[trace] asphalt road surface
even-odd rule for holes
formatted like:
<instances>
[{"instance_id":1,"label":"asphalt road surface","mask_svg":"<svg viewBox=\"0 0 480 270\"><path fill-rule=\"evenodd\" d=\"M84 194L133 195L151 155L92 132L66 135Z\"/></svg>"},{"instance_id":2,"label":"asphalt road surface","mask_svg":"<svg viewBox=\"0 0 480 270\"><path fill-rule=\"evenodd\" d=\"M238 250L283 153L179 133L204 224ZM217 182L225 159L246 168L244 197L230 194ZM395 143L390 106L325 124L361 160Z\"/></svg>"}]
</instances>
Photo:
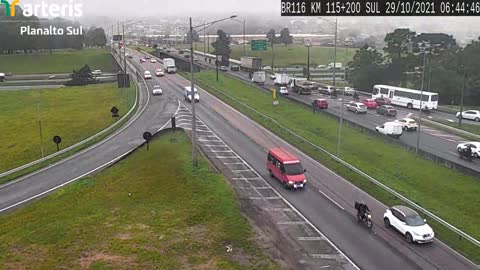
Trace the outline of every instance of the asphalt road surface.
<instances>
[{"instance_id":1,"label":"asphalt road surface","mask_svg":"<svg viewBox=\"0 0 480 270\"><path fill-rule=\"evenodd\" d=\"M199 88L200 100L196 107L197 116L261 175L279 192L284 196L321 231L330 239L351 259L363 269L476 269L474 265L438 240L426 245L408 245L402 236L383 226L383 216L386 206L377 201L331 171L244 116L205 91ZM265 168L267 149L281 145L301 158L303 165L307 170L308 186L303 190L294 192L286 190L275 180L270 178ZM183 87L189 86L189 82L178 75L167 74L166 76L152 79L153 83L161 86L165 91L174 93L178 99L183 99ZM370 207L375 225L372 233L361 224L357 224L353 205L356 200L364 200ZM140 72L147 70L153 71L156 67L161 67L161 63L155 64L148 63L138 64L140 54L132 52L137 66L141 68Z\"/></svg>"},{"instance_id":2,"label":"asphalt road surface","mask_svg":"<svg viewBox=\"0 0 480 270\"><path fill-rule=\"evenodd\" d=\"M454 163L459 164L472 170L480 173L480 158L471 162L460 158L456 150L457 144L468 141L458 136L423 125L421 126L420 141L420 149L424 151ZM375 130L375 127L383 124L388 121L392 121L397 118L384 116L376 113L375 110L369 110L367 114L355 114L349 111L344 106L344 118L350 121L358 124L371 130ZM316 93L311 95L300 95L290 91L288 98L296 100L308 105L314 100L318 98L328 99L329 107L327 111L333 115L340 116L342 112L341 107L341 98L333 99L328 96ZM400 142L411 147L416 147L417 141L417 132L409 131L411 132L404 132L400 138ZM418 114L418 110L412 110L400 107L396 107L398 113L397 117L398 119L409 116ZM249 81L248 73L243 71L237 72L227 71L228 74L245 81ZM272 80L267 78L266 82L262 88L264 90L275 88ZM205 62L203 57L197 56L199 59L199 64L206 66L210 68L215 68L214 64ZM439 115L448 116L449 114L438 112L432 112L432 117ZM351 101L352 97L346 97L345 103ZM181 58L182 54L172 53L174 55Z\"/></svg>"}]
</instances>

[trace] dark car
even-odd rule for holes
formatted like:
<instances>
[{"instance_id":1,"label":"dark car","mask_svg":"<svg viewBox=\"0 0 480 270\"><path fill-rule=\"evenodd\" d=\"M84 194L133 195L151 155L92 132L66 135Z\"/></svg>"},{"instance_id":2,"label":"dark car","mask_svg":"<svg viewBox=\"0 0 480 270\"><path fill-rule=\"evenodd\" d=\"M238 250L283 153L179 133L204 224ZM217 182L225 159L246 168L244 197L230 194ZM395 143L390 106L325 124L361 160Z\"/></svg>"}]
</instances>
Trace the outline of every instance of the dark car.
<instances>
[{"instance_id":1,"label":"dark car","mask_svg":"<svg viewBox=\"0 0 480 270\"><path fill-rule=\"evenodd\" d=\"M185 54L184 57L186 58L190 58L190 54Z\"/></svg>"},{"instance_id":2,"label":"dark car","mask_svg":"<svg viewBox=\"0 0 480 270\"><path fill-rule=\"evenodd\" d=\"M397 111L393 106L387 105L383 105L376 109L377 113L387 116L395 116L397 115Z\"/></svg>"},{"instance_id":3,"label":"dark car","mask_svg":"<svg viewBox=\"0 0 480 270\"><path fill-rule=\"evenodd\" d=\"M314 109L327 109L328 107L328 101L325 99L317 99L312 102L312 107L313 105Z\"/></svg>"},{"instance_id":4,"label":"dark car","mask_svg":"<svg viewBox=\"0 0 480 270\"><path fill-rule=\"evenodd\" d=\"M379 97L375 99L375 103L376 102L378 106L386 105L390 105L391 103L390 99L388 98L383 97Z\"/></svg>"},{"instance_id":5,"label":"dark car","mask_svg":"<svg viewBox=\"0 0 480 270\"><path fill-rule=\"evenodd\" d=\"M232 65L231 67L231 71L240 71L240 66L236 65Z\"/></svg>"},{"instance_id":6,"label":"dark car","mask_svg":"<svg viewBox=\"0 0 480 270\"><path fill-rule=\"evenodd\" d=\"M184 50L179 50L179 54L184 54Z\"/></svg>"}]
</instances>

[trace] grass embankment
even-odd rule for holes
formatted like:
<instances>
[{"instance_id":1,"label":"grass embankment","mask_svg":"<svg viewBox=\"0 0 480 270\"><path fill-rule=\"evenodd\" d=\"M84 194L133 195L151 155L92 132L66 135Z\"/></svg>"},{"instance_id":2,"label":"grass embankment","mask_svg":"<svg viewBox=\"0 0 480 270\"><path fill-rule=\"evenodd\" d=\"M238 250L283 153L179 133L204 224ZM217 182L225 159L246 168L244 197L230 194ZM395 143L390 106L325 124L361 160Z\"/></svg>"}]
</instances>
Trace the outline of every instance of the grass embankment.
<instances>
[{"instance_id":1,"label":"grass embankment","mask_svg":"<svg viewBox=\"0 0 480 270\"><path fill-rule=\"evenodd\" d=\"M280 44L274 46L275 59L274 63L275 67L284 66L293 66L295 65L306 66L307 62L307 48L303 45L297 45L299 44L285 46ZM311 67L319 65L326 65L334 62L334 47L312 46L310 49L310 63ZM250 45L248 43L245 51L247 56L252 56L262 58L262 62L264 66L271 65L272 55L272 48L268 46L266 51L251 51ZM353 60L353 58L357 49L353 48L337 48L337 63L340 62L345 66L349 61ZM239 60L243 55L243 45L235 45L230 47L232 51L230 57L231 58ZM203 43L196 43L194 49L195 50L203 52ZM213 48L210 44L210 53L213 53ZM180 48L188 48L188 46L177 46Z\"/></svg>"},{"instance_id":2,"label":"grass embankment","mask_svg":"<svg viewBox=\"0 0 480 270\"><path fill-rule=\"evenodd\" d=\"M0 72L4 73L23 74L38 74L61 73L68 73L73 71L71 70L80 68L87 63L92 70L99 69L105 72L109 72L112 71L112 59L110 53L110 51L101 49L84 49L82 50L65 50L55 51L51 54L48 52L22 54L4 55L0 55Z\"/></svg>"},{"instance_id":3,"label":"grass embankment","mask_svg":"<svg viewBox=\"0 0 480 270\"><path fill-rule=\"evenodd\" d=\"M40 201L0 217L0 268L15 269L77 269L81 268L96 269L278 269L275 265L254 242L254 235L247 221L241 214L231 189L222 175L211 172L205 160L200 157L198 169L193 170L191 163L191 148L188 137L182 132L166 134L150 143L150 152L144 147L100 174L80 180L48 196ZM232 253L226 253L225 245L232 245Z\"/></svg>"},{"instance_id":4,"label":"grass embankment","mask_svg":"<svg viewBox=\"0 0 480 270\"><path fill-rule=\"evenodd\" d=\"M41 158L40 143L39 121L41 119L44 150L44 157L56 151L56 146L52 140L53 136L58 135L63 139L59 147L63 149L95 134L113 123L110 110L115 105L120 111L120 116L125 115L135 102L135 88L133 84L131 88L127 90L118 89L116 84L100 84L81 87L73 87L58 89L47 89L12 91L0 91L0 142L0 157L0 173ZM0 182L6 182L3 178Z\"/></svg>"},{"instance_id":5,"label":"grass embankment","mask_svg":"<svg viewBox=\"0 0 480 270\"><path fill-rule=\"evenodd\" d=\"M458 123L453 123L448 121L438 120L434 120L436 121L449 126L467 131L475 134L480 135L480 125L469 124L470 121L471 123L471 120L467 120L463 119L462 122L462 126L460 127L459 128Z\"/></svg>"},{"instance_id":6,"label":"grass embankment","mask_svg":"<svg viewBox=\"0 0 480 270\"><path fill-rule=\"evenodd\" d=\"M480 207L480 201L478 197L480 190L480 183L478 179L461 173L416 156L412 153L390 143L382 137L369 135L346 125L342 131L342 140L341 155L343 159L451 223L476 238L480 239L480 228L478 224L480 217L480 211L470 211ZM286 140L344 177L387 205L402 203L394 197L311 146L302 142L277 125L228 97L224 93L229 95L265 114L292 130L301 136L332 153L336 153L338 121L333 118L321 113L313 115L311 108L283 98L278 106L272 106L271 94L261 91L238 80L227 77L221 74L219 82L215 83L215 74L211 72L196 73L197 78L223 91L221 92L200 82L199 85ZM465 240L459 240L457 236L442 226L430 219L429 223L435 227L437 236L475 261L480 263L480 250Z\"/></svg>"}]
</instances>

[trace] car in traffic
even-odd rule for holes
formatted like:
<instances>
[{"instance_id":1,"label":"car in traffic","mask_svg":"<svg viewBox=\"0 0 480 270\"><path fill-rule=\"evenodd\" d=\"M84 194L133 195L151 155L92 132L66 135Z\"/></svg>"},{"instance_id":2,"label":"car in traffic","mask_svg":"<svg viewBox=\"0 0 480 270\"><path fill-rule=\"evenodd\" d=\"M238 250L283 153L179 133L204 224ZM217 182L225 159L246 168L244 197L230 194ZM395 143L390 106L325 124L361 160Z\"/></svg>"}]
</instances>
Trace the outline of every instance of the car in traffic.
<instances>
[{"instance_id":1,"label":"car in traffic","mask_svg":"<svg viewBox=\"0 0 480 270\"><path fill-rule=\"evenodd\" d=\"M157 60L153 58L151 58L150 61L152 63L157 63Z\"/></svg>"},{"instance_id":2,"label":"car in traffic","mask_svg":"<svg viewBox=\"0 0 480 270\"><path fill-rule=\"evenodd\" d=\"M374 99L365 99L361 101L360 102L367 106L367 109L377 109L377 104Z\"/></svg>"},{"instance_id":3,"label":"car in traffic","mask_svg":"<svg viewBox=\"0 0 480 270\"><path fill-rule=\"evenodd\" d=\"M152 79L152 75L151 75L150 71L144 71L144 79Z\"/></svg>"},{"instance_id":4,"label":"car in traffic","mask_svg":"<svg viewBox=\"0 0 480 270\"><path fill-rule=\"evenodd\" d=\"M0 73L0 82L3 82L6 78L4 77L6 77L5 73Z\"/></svg>"},{"instance_id":5,"label":"car in traffic","mask_svg":"<svg viewBox=\"0 0 480 270\"><path fill-rule=\"evenodd\" d=\"M148 60L151 58L149 55L146 55L144 58Z\"/></svg>"},{"instance_id":6,"label":"car in traffic","mask_svg":"<svg viewBox=\"0 0 480 270\"><path fill-rule=\"evenodd\" d=\"M433 230L419 214L415 211L408 207L399 205L388 208L384 214L384 223L387 228L392 228L402 234L409 243L428 243L433 241L435 235Z\"/></svg>"},{"instance_id":7,"label":"car in traffic","mask_svg":"<svg viewBox=\"0 0 480 270\"><path fill-rule=\"evenodd\" d=\"M157 77L161 77L165 75L163 70L159 68L155 70L155 74Z\"/></svg>"},{"instance_id":8,"label":"car in traffic","mask_svg":"<svg viewBox=\"0 0 480 270\"><path fill-rule=\"evenodd\" d=\"M457 145L457 151L458 153L462 153L464 149L468 148L469 146L472 151L472 156L476 158L480 157L480 142L464 142L466 143L461 143Z\"/></svg>"},{"instance_id":9,"label":"car in traffic","mask_svg":"<svg viewBox=\"0 0 480 270\"><path fill-rule=\"evenodd\" d=\"M385 105L390 105L391 103L390 99L385 97L377 97L376 99L375 97L375 102L376 102L378 107Z\"/></svg>"},{"instance_id":10,"label":"car in traffic","mask_svg":"<svg viewBox=\"0 0 480 270\"><path fill-rule=\"evenodd\" d=\"M240 66L236 65L232 65L230 70L233 71L240 71Z\"/></svg>"},{"instance_id":11,"label":"car in traffic","mask_svg":"<svg viewBox=\"0 0 480 270\"><path fill-rule=\"evenodd\" d=\"M289 95L289 91L288 91L287 87L280 87L279 89L279 93L282 95Z\"/></svg>"},{"instance_id":12,"label":"car in traffic","mask_svg":"<svg viewBox=\"0 0 480 270\"><path fill-rule=\"evenodd\" d=\"M184 54L185 59L186 58L190 58L190 54Z\"/></svg>"},{"instance_id":13,"label":"car in traffic","mask_svg":"<svg viewBox=\"0 0 480 270\"><path fill-rule=\"evenodd\" d=\"M268 151L267 160L267 169L271 177L273 177L280 181L286 189L291 188L295 189L300 188L304 188L307 182L305 175L306 170L302 166L300 160L296 157L288 152L283 148L273 148Z\"/></svg>"},{"instance_id":14,"label":"car in traffic","mask_svg":"<svg viewBox=\"0 0 480 270\"><path fill-rule=\"evenodd\" d=\"M328 109L328 101L325 99L314 99L316 100L312 101L312 105L314 109Z\"/></svg>"},{"instance_id":15,"label":"car in traffic","mask_svg":"<svg viewBox=\"0 0 480 270\"><path fill-rule=\"evenodd\" d=\"M132 59L134 57L132 55L128 55L127 58Z\"/></svg>"},{"instance_id":16,"label":"car in traffic","mask_svg":"<svg viewBox=\"0 0 480 270\"><path fill-rule=\"evenodd\" d=\"M179 50L179 54L184 54L184 50Z\"/></svg>"},{"instance_id":17,"label":"car in traffic","mask_svg":"<svg viewBox=\"0 0 480 270\"><path fill-rule=\"evenodd\" d=\"M347 110L358 114L359 113L367 113L367 107L363 103L351 101L352 102L347 103L346 106Z\"/></svg>"},{"instance_id":18,"label":"car in traffic","mask_svg":"<svg viewBox=\"0 0 480 270\"><path fill-rule=\"evenodd\" d=\"M271 74L270 77L271 80L275 80L276 78L275 74Z\"/></svg>"},{"instance_id":19,"label":"car in traffic","mask_svg":"<svg viewBox=\"0 0 480 270\"><path fill-rule=\"evenodd\" d=\"M477 122L480 122L480 111L476 110L466 110L468 111L463 111L461 114L461 118L464 119L473 120ZM460 112L457 112L456 115L457 118L460 118Z\"/></svg>"},{"instance_id":20,"label":"car in traffic","mask_svg":"<svg viewBox=\"0 0 480 270\"><path fill-rule=\"evenodd\" d=\"M272 67L268 66L265 66L261 69L264 70L272 70Z\"/></svg>"},{"instance_id":21,"label":"car in traffic","mask_svg":"<svg viewBox=\"0 0 480 270\"><path fill-rule=\"evenodd\" d=\"M378 126L376 126L375 130L380 133L384 135L390 136L398 139L402 134L403 132L403 128L401 124L394 122L387 122L382 125Z\"/></svg>"},{"instance_id":22,"label":"car in traffic","mask_svg":"<svg viewBox=\"0 0 480 270\"><path fill-rule=\"evenodd\" d=\"M387 116L395 116L397 115L397 111L393 106L389 105L381 105L383 106L378 107L376 111L379 115L380 114Z\"/></svg>"},{"instance_id":23,"label":"car in traffic","mask_svg":"<svg viewBox=\"0 0 480 270\"><path fill-rule=\"evenodd\" d=\"M153 88L152 93L154 96L157 95L161 95L163 94L163 90L160 87L160 85L154 85Z\"/></svg>"},{"instance_id":24,"label":"car in traffic","mask_svg":"<svg viewBox=\"0 0 480 270\"><path fill-rule=\"evenodd\" d=\"M228 67L226 66L222 66L221 65L220 70L225 72L228 71Z\"/></svg>"},{"instance_id":25,"label":"car in traffic","mask_svg":"<svg viewBox=\"0 0 480 270\"><path fill-rule=\"evenodd\" d=\"M193 61L199 61L199 58L197 57L195 57L194 56Z\"/></svg>"},{"instance_id":26,"label":"car in traffic","mask_svg":"<svg viewBox=\"0 0 480 270\"><path fill-rule=\"evenodd\" d=\"M96 70L94 70L90 73L95 76L102 75L102 71L98 69Z\"/></svg>"},{"instance_id":27,"label":"car in traffic","mask_svg":"<svg viewBox=\"0 0 480 270\"><path fill-rule=\"evenodd\" d=\"M183 88L185 89L184 96L185 100L191 103L192 101L192 95L191 86L187 86ZM194 86L193 100L194 98L195 102L199 102L200 100L199 93L198 95L198 91Z\"/></svg>"},{"instance_id":28,"label":"car in traffic","mask_svg":"<svg viewBox=\"0 0 480 270\"><path fill-rule=\"evenodd\" d=\"M140 61L140 63L143 63L147 61L143 58L141 58Z\"/></svg>"},{"instance_id":29,"label":"car in traffic","mask_svg":"<svg viewBox=\"0 0 480 270\"><path fill-rule=\"evenodd\" d=\"M319 86L318 88L319 92L323 94L332 95L337 89L335 87L331 86Z\"/></svg>"},{"instance_id":30,"label":"car in traffic","mask_svg":"<svg viewBox=\"0 0 480 270\"><path fill-rule=\"evenodd\" d=\"M418 125L414 119L408 118L401 118L403 119L398 119L394 121L394 122L398 123L402 125L403 130L408 131L412 130L415 131L418 129Z\"/></svg>"},{"instance_id":31,"label":"car in traffic","mask_svg":"<svg viewBox=\"0 0 480 270\"><path fill-rule=\"evenodd\" d=\"M344 93L344 95L349 96L353 96L356 91L356 89L349 87L345 87L342 89Z\"/></svg>"}]
</instances>

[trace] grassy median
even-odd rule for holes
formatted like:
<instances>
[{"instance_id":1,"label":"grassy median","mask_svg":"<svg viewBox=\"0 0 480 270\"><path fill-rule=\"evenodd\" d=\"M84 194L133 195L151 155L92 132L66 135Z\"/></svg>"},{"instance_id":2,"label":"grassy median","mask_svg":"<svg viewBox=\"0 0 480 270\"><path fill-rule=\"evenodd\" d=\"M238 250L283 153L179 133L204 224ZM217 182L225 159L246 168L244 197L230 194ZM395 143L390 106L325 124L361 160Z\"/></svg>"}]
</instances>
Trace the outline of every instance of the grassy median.
<instances>
[{"instance_id":1,"label":"grassy median","mask_svg":"<svg viewBox=\"0 0 480 270\"><path fill-rule=\"evenodd\" d=\"M232 191L224 177L209 170L207 162L201 158L198 169L193 170L191 163L191 147L188 137L182 132L166 134L150 143L150 152L142 147L125 159L100 174L80 180L50 195L40 201L0 217L0 268L13 269L217 269L274 269L278 268L253 241L255 236L246 219L242 216ZM234 248L230 254L226 252L226 244Z\"/></svg>"},{"instance_id":2,"label":"grassy median","mask_svg":"<svg viewBox=\"0 0 480 270\"><path fill-rule=\"evenodd\" d=\"M461 173L416 156L412 153L390 143L384 138L380 136L373 136L346 125L343 129L342 138L341 157L348 162L419 204L477 239L480 239L480 228L478 224L480 217L480 211L471 211L480 207L478 196L480 192L480 184L478 179ZM306 139L331 152L336 154L338 124L337 120L322 113L313 114L311 108L283 98L278 106L272 106L272 99L270 94L232 78L221 75L219 83L215 83L215 74L211 72L203 72L196 75L199 80L199 85L294 145L388 205L400 203L397 199L350 170L344 167L313 147L301 141L274 123L248 108L240 103L241 102L262 113L274 119ZM480 250L465 240L459 240L457 236L431 220L429 220L436 230L439 237L477 262L480 262Z\"/></svg>"},{"instance_id":3,"label":"grassy median","mask_svg":"<svg viewBox=\"0 0 480 270\"><path fill-rule=\"evenodd\" d=\"M0 91L0 139L0 157L0 172L6 171L37 159L41 158L40 133L43 136L44 157L57 151L56 146L52 140L55 135L62 137L61 148L65 148L91 136L104 129L116 121L112 118L110 110L115 105L120 111L121 117L133 106L135 98L135 86L127 90L118 89L116 84L98 84L81 87L72 87L57 89L45 89L10 91ZM42 134L40 130L40 120L42 128Z\"/></svg>"},{"instance_id":4,"label":"grassy median","mask_svg":"<svg viewBox=\"0 0 480 270\"><path fill-rule=\"evenodd\" d=\"M74 69L78 69L87 64L89 65L92 70L99 69L105 72L112 72L112 58L109 51L102 49L84 49L82 50L61 50L55 51L51 54L48 52L22 54L0 55L0 73L27 74L38 74L61 73L70 73Z\"/></svg>"}]
</instances>

